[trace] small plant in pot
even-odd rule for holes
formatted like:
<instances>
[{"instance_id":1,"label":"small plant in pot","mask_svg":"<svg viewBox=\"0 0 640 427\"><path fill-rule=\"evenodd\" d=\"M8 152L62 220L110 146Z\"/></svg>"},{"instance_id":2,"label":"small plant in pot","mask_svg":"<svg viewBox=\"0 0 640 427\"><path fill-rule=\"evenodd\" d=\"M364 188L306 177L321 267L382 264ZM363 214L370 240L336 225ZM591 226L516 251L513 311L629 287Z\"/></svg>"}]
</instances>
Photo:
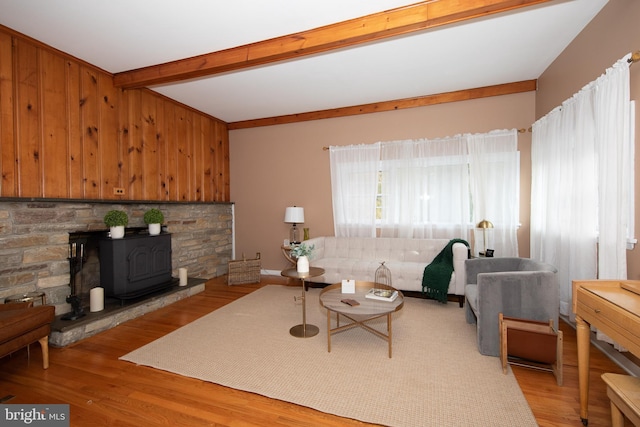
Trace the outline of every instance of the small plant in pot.
<instances>
[{"instance_id":1,"label":"small plant in pot","mask_svg":"<svg viewBox=\"0 0 640 427\"><path fill-rule=\"evenodd\" d=\"M164 221L164 215L159 209L153 208L145 212L144 217L144 221L149 227L149 235L156 235L160 234L161 229L161 225Z\"/></svg>"},{"instance_id":2,"label":"small plant in pot","mask_svg":"<svg viewBox=\"0 0 640 427\"><path fill-rule=\"evenodd\" d=\"M315 245L309 246L303 243L292 247L290 254L291 257L297 258L297 264L296 266L299 273L309 273L309 258L312 254L315 247Z\"/></svg>"},{"instance_id":3,"label":"small plant in pot","mask_svg":"<svg viewBox=\"0 0 640 427\"><path fill-rule=\"evenodd\" d=\"M111 238L115 239L122 238L125 233L125 228L128 224L128 217L127 213L121 210L109 210L104 217L104 222L110 229L110 234Z\"/></svg>"}]
</instances>

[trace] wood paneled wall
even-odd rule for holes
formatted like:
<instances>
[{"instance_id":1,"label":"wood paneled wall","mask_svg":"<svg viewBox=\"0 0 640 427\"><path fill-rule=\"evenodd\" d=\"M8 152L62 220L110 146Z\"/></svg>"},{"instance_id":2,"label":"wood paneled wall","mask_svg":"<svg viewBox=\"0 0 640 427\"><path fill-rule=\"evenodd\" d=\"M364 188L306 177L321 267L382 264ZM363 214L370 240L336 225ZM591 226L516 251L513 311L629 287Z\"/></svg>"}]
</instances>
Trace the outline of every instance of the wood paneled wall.
<instances>
[{"instance_id":1,"label":"wood paneled wall","mask_svg":"<svg viewBox=\"0 0 640 427\"><path fill-rule=\"evenodd\" d=\"M121 90L114 86L113 75L0 26L0 197L71 199L228 202L230 198L228 129L225 122L201 113L146 89ZM124 195L115 194L115 188L124 188Z\"/></svg>"}]
</instances>

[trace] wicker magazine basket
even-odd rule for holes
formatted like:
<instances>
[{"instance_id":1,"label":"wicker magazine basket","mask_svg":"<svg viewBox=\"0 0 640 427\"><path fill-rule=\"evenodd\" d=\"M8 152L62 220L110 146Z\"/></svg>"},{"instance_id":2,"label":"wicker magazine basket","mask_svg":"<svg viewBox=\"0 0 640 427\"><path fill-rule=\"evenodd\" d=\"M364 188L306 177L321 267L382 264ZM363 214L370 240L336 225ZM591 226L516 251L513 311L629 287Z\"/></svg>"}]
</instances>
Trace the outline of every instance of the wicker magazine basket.
<instances>
[{"instance_id":1,"label":"wicker magazine basket","mask_svg":"<svg viewBox=\"0 0 640 427\"><path fill-rule=\"evenodd\" d=\"M243 260L235 260L229 261L228 272L228 285L244 284L251 283L260 283L260 274L261 268L260 253L256 253L256 258L247 260L243 255Z\"/></svg>"}]
</instances>

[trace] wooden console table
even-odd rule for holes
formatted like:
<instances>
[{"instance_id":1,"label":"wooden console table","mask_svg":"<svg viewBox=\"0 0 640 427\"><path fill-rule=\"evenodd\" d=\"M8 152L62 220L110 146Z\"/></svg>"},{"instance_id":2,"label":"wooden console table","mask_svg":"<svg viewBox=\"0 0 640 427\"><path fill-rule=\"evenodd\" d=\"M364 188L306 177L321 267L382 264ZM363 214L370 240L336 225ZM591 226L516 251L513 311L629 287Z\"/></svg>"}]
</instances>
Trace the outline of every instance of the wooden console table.
<instances>
[{"instance_id":1,"label":"wooden console table","mask_svg":"<svg viewBox=\"0 0 640 427\"><path fill-rule=\"evenodd\" d=\"M634 355L640 357L640 295L624 288L635 286L640 289L640 281L600 280L574 280L572 292L573 311L576 315L577 341L580 399L580 415L583 425L588 425L589 366L590 325L594 326L630 351Z\"/></svg>"}]
</instances>

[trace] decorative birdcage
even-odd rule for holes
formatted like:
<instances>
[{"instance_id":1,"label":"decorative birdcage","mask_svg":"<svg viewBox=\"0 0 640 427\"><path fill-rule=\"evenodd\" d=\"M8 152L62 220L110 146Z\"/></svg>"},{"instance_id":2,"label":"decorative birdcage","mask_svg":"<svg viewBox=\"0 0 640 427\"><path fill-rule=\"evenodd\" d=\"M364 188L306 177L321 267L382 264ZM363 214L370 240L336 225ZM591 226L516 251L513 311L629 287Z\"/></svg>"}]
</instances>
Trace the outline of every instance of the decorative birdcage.
<instances>
[{"instance_id":1,"label":"decorative birdcage","mask_svg":"<svg viewBox=\"0 0 640 427\"><path fill-rule=\"evenodd\" d=\"M377 285L385 285L392 288L392 277L391 272L388 267L385 266L385 261L382 261L380 267L377 268L375 274L375 284L374 291L375 295L383 297L388 297L391 295L392 291L382 286Z\"/></svg>"}]
</instances>

